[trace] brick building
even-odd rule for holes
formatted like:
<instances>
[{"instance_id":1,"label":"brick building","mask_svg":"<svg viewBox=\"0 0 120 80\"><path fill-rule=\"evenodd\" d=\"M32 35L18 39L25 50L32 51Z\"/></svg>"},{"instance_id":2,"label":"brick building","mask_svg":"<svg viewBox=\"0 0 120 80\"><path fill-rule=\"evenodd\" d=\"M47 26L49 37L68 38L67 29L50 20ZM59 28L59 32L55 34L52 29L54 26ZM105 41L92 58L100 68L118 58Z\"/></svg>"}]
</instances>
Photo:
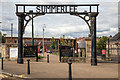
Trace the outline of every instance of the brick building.
<instances>
[{"instance_id":1,"label":"brick building","mask_svg":"<svg viewBox=\"0 0 120 80\"><path fill-rule=\"evenodd\" d=\"M107 58L111 58L110 59L118 61L118 60L120 56L120 27L118 33L114 35L114 36L109 38L109 42L108 40L106 46L107 50L107 54L106 52L107 55ZM118 56L119 56L119 57L118 58Z\"/></svg>"},{"instance_id":2,"label":"brick building","mask_svg":"<svg viewBox=\"0 0 120 80\"><path fill-rule=\"evenodd\" d=\"M77 49L78 47L78 56L84 58L91 59L91 36L89 34L88 37L83 37L77 38L77 42L78 46ZM100 40L98 39L100 38L96 38L96 41Z\"/></svg>"},{"instance_id":3,"label":"brick building","mask_svg":"<svg viewBox=\"0 0 120 80\"><path fill-rule=\"evenodd\" d=\"M5 36L6 40L6 44L13 43L14 44L18 44L18 35L15 35L15 33L11 39L11 35L7 35ZM31 46L32 44L32 39L31 35L24 35L23 38L23 46ZM35 35L34 38L34 45L37 45L39 49L40 47L41 49L43 37L38 35ZM44 39L44 47L45 51L48 49L50 49L50 45L52 37L48 36L45 36ZM56 42L56 48L55 46L56 49L54 50L59 51L59 45L61 36L60 38L60 36L58 37L54 37L54 38ZM66 41L68 41L68 40L72 42L74 45L74 40L76 39L70 36L62 36L62 38Z\"/></svg>"}]
</instances>

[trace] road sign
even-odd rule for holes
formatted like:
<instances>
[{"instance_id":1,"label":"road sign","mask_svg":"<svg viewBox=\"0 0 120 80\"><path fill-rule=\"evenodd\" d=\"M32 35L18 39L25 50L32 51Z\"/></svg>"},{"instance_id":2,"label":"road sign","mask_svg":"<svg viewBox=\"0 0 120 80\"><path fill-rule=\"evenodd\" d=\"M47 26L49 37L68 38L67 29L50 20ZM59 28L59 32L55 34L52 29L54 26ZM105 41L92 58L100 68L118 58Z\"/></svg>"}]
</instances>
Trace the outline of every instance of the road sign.
<instances>
[{"instance_id":1,"label":"road sign","mask_svg":"<svg viewBox=\"0 0 120 80\"><path fill-rule=\"evenodd\" d=\"M80 52L80 49L78 49L78 52Z\"/></svg>"},{"instance_id":2,"label":"road sign","mask_svg":"<svg viewBox=\"0 0 120 80\"><path fill-rule=\"evenodd\" d=\"M105 55L105 50L102 50L102 54Z\"/></svg>"}]
</instances>

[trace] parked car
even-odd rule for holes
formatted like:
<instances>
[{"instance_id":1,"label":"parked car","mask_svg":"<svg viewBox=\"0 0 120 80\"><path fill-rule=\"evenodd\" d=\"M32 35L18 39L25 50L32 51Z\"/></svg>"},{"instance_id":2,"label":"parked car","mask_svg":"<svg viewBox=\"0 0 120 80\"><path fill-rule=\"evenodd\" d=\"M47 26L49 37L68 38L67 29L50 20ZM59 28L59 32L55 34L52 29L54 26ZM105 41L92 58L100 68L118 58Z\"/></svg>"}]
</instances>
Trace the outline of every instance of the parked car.
<instances>
[{"instance_id":1,"label":"parked car","mask_svg":"<svg viewBox=\"0 0 120 80\"><path fill-rule=\"evenodd\" d=\"M47 53L52 53L52 51L48 50L47 49Z\"/></svg>"}]
</instances>

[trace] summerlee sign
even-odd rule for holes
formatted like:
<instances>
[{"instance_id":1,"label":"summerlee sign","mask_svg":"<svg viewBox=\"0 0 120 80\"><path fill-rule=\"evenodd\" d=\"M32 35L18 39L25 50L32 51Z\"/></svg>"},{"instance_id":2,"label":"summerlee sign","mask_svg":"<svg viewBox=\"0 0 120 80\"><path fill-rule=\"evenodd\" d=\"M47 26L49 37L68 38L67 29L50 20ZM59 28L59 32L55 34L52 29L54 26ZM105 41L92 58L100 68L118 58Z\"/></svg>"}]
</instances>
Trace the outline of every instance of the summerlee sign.
<instances>
[{"instance_id":1,"label":"summerlee sign","mask_svg":"<svg viewBox=\"0 0 120 80\"><path fill-rule=\"evenodd\" d=\"M73 12L77 12L77 6L37 6L36 8L36 12L39 13L66 13Z\"/></svg>"},{"instance_id":2,"label":"summerlee sign","mask_svg":"<svg viewBox=\"0 0 120 80\"><path fill-rule=\"evenodd\" d=\"M52 5L48 5L34 4L36 5L32 4L16 4L16 13L20 13L24 12L22 13L35 14L42 14L40 13L44 14L43 13L45 14L56 13L54 14L59 13L80 13L84 14L82 13L86 14L84 13L98 12L98 8L99 4L82 4L84 5L80 4L72 5L73 4L68 5L64 4L66 5L62 4L64 5L54 5L50 4ZM80 10L83 8L85 8L85 10ZM93 6L94 8L95 9L92 8ZM31 7L33 8L30 8Z\"/></svg>"}]
</instances>

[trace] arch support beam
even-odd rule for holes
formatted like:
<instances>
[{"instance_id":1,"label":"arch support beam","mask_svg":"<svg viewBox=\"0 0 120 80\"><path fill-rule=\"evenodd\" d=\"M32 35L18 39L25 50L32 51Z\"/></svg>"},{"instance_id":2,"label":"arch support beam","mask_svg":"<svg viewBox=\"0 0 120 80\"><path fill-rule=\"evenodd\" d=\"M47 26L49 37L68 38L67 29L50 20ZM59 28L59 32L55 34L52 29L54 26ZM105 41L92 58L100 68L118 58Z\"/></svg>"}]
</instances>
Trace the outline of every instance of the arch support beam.
<instances>
[{"instance_id":1,"label":"arch support beam","mask_svg":"<svg viewBox=\"0 0 120 80\"><path fill-rule=\"evenodd\" d=\"M18 54L17 63L22 64L23 64L23 40L22 42L23 38L23 34L24 20L24 14L17 14L18 18Z\"/></svg>"},{"instance_id":2,"label":"arch support beam","mask_svg":"<svg viewBox=\"0 0 120 80\"><path fill-rule=\"evenodd\" d=\"M96 47L96 15L93 15L92 13L91 18L91 23L92 31L91 38L92 38L91 45L92 43L91 50L91 65L93 66L97 66L97 60Z\"/></svg>"}]
</instances>

